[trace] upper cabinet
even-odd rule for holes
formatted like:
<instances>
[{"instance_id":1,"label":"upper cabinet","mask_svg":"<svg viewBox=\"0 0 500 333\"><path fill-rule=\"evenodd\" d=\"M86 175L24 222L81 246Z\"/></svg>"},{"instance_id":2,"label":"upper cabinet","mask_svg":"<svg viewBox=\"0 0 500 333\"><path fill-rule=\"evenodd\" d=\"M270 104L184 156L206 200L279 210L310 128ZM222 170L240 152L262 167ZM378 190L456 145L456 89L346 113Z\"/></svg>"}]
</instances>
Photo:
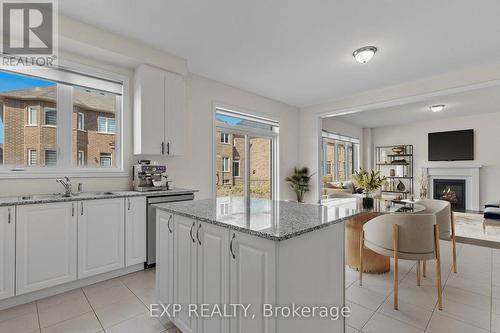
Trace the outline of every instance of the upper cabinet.
<instances>
[{"instance_id":1,"label":"upper cabinet","mask_svg":"<svg viewBox=\"0 0 500 333\"><path fill-rule=\"evenodd\" d=\"M180 75L161 70L147 65L141 65L135 70L134 89L134 154L177 156L183 154L183 150L185 131L186 90L184 77Z\"/></svg>"}]
</instances>

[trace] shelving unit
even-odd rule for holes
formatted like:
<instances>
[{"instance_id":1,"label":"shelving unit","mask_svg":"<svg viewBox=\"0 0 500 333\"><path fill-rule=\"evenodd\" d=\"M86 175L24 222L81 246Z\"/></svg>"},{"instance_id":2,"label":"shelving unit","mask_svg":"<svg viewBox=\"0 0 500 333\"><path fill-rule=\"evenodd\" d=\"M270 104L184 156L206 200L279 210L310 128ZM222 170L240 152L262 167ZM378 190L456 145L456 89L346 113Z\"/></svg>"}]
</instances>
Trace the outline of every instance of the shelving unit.
<instances>
[{"instance_id":1,"label":"shelving unit","mask_svg":"<svg viewBox=\"0 0 500 333\"><path fill-rule=\"evenodd\" d=\"M413 145L392 145L390 146L380 146L376 147L376 168L383 176L387 177L389 184L389 189L382 189L382 193L401 197L401 199L406 199L413 194L414 179L413 168ZM398 185L400 182L404 185L404 190L398 190ZM400 148L401 152L400 154L395 153L396 148ZM394 169L394 175L391 177L391 169Z\"/></svg>"}]
</instances>

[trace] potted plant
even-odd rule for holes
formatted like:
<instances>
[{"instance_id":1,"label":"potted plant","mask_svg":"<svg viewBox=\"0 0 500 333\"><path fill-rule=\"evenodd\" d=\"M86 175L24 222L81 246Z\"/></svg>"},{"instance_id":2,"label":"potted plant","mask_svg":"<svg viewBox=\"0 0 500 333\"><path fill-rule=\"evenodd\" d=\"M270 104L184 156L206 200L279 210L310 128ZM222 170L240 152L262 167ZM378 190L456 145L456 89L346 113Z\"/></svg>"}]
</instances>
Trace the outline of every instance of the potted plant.
<instances>
[{"instance_id":1,"label":"potted plant","mask_svg":"<svg viewBox=\"0 0 500 333\"><path fill-rule=\"evenodd\" d=\"M387 178L381 175L379 171L372 170L371 172L362 169L358 172L357 170L352 176L352 180L354 184L358 187L362 188L365 195L363 199L363 207L369 209L373 208L374 203L374 199L370 195L375 191L382 187Z\"/></svg>"},{"instance_id":2,"label":"potted plant","mask_svg":"<svg viewBox=\"0 0 500 333\"><path fill-rule=\"evenodd\" d=\"M306 167L299 168L295 167L293 174L285 179L290 185L297 197L298 202L302 203L304 199L304 194L310 190L309 184L311 177L315 174L309 174L309 169Z\"/></svg>"}]
</instances>

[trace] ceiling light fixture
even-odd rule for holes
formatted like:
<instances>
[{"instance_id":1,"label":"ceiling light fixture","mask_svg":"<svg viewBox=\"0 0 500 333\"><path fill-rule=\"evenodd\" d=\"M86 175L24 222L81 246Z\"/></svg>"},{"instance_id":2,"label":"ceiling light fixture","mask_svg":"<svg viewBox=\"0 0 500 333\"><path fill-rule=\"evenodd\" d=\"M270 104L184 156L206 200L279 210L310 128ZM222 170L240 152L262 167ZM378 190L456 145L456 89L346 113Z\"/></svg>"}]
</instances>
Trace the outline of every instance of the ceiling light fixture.
<instances>
[{"instance_id":1,"label":"ceiling light fixture","mask_svg":"<svg viewBox=\"0 0 500 333\"><path fill-rule=\"evenodd\" d=\"M445 107L445 105L443 104L439 104L437 105L433 105L428 108L433 112L438 112L442 111Z\"/></svg>"},{"instance_id":2,"label":"ceiling light fixture","mask_svg":"<svg viewBox=\"0 0 500 333\"><path fill-rule=\"evenodd\" d=\"M356 60L357 62L362 63L366 63L370 61L378 50L376 47L372 46L365 46L354 51L352 55Z\"/></svg>"}]
</instances>

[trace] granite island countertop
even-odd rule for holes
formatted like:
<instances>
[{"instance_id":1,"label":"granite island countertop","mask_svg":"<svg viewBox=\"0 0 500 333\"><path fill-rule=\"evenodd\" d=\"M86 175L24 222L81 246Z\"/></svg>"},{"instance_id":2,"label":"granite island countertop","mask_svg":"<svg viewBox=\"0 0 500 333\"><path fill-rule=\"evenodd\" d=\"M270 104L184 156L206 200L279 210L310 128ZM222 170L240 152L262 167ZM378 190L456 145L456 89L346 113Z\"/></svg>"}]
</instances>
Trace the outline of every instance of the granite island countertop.
<instances>
[{"instance_id":1,"label":"granite island countertop","mask_svg":"<svg viewBox=\"0 0 500 333\"><path fill-rule=\"evenodd\" d=\"M68 197L63 196L60 194L37 194L21 196L0 197L0 207L5 206L11 206L50 203L61 202L91 200L118 198L142 196L154 197L155 196L165 196L174 195L191 194L199 191L197 190L177 188L176 189L164 191L150 191L146 192L130 191L106 191L84 192Z\"/></svg>"},{"instance_id":2,"label":"granite island countertop","mask_svg":"<svg viewBox=\"0 0 500 333\"><path fill-rule=\"evenodd\" d=\"M217 199L209 199L159 204L153 205L158 209L179 215L261 237L274 241L281 241L323 228L333 224L341 222L363 212L362 210L341 207L333 208L317 204L305 204L283 201L276 201L265 199L251 199L250 205L245 204L243 198L219 198Z\"/></svg>"}]
</instances>

